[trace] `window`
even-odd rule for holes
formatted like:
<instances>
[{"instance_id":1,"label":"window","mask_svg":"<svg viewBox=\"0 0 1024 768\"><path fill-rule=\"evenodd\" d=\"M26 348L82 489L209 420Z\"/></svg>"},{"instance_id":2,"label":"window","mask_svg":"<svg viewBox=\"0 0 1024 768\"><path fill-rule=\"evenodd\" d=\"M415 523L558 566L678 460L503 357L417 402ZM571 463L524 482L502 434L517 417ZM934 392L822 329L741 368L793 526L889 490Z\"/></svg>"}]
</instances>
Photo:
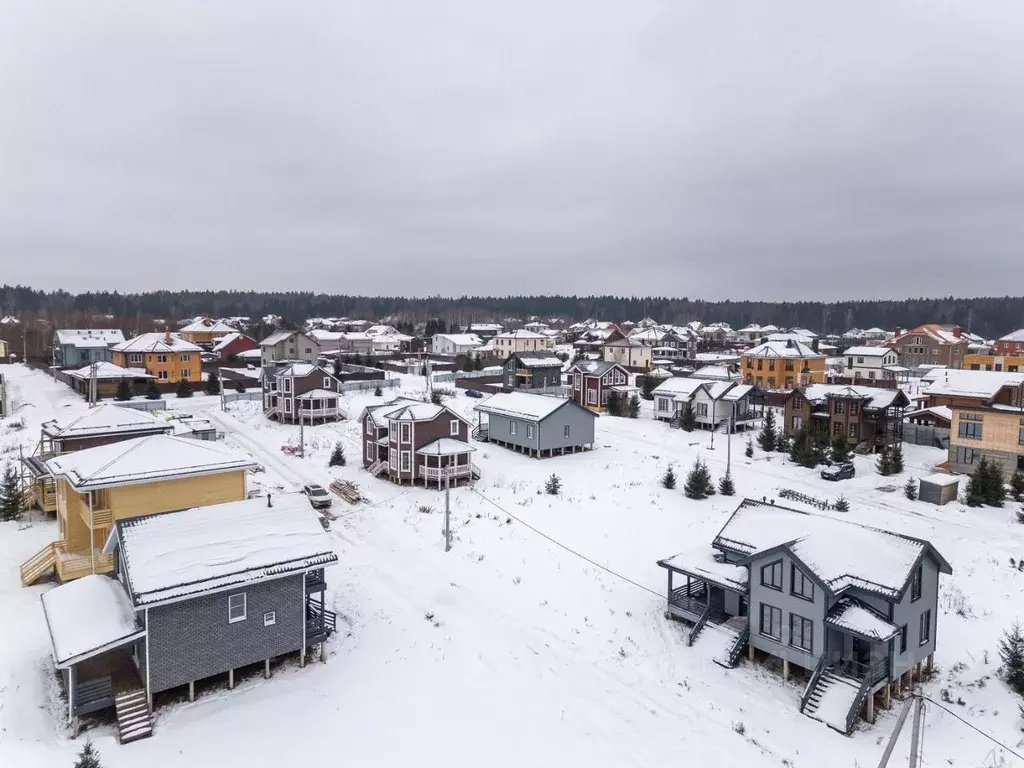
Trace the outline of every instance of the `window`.
<instances>
[{"instance_id":1,"label":"window","mask_svg":"<svg viewBox=\"0 0 1024 768\"><path fill-rule=\"evenodd\" d=\"M450 421L450 436L458 436L459 432L459 422L456 418Z\"/></svg>"},{"instance_id":2,"label":"window","mask_svg":"<svg viewBox=\"0 0 1024 768\"><path fill-rule=\"evenodd\" d=\"M276 611L270 611L263 614L263 620L264 626L271 626L276 624Z\"/></svg>"},{"instance_id":3,"label":"window","mask_svg":"<svg viewBox=\"0 0 1024 768\"><path fill-rule=\"evenodd\" d=\"M708 404L703 402L697 404L697 416L708 416Z\"/></svg>"},{"instance_id":4,"label":"window","mask_svg":"<svg viewBox=\"0 0 1024 768\"><path fill-rule=\"evenodd\" d=\"M291 387L292 383L290 378L283 379L283 384L282 391L286 393L291 393Z\"/></svg>"},{"instance_id":5,"label":"window","mask_svg":"<svg viewBox=\"0 0 1024 768\"><path fill-rule=\"evenodd\" d=\"M930 641L931 619L931 611L929 608L920 615L920 624L919 645L925 645Z\"/></svg>"},{"instance_id":6,"label":"window","mask_svg":"<svg viewBox=\"0 0 1024 768\"><path fill-rule=\"evenodd\" d=\"M392 469L397 469L398 465L398 455L397 451L392 450L389 454L389 467Z\"/></svg>"},{"instance_id":7,"label":"window","mask_svg":"<svg viewBox=\"0 0 1024 768\"><path fill-rule=\"evenodd\" d=\"M782 561L780 560L761 567L761 585L773 589L781 591L783 574L782 565Z\"/></svg>"},{"instance_id":8,"label":"window","mask_svg":"<svg viewBox=\"0 0 1024 768\"><path fill-rule=\"evenodd\" d=\"M306 347L305 349L305 353L307 354L311 354L312 350L311 347Z\"/></svg>"},{"instance_id":9,"label":"window","mask_svg":"<svg viewBox=\"0 0 1024 768\"><path fill-rule=\"evenodd\" d=\"M965 421L963 414L959 421L958 432L959 437L967 439L980 440L982 437L983 424L973 421Z\"/></svg>"},{"instance_id":10,"label":"window","mask_svg":"<svg viewBox=\"0 0 1024 768\"><path fill-rule=\"evenodd\" d=\"M979 452L974 449L958 446L956 447L956 463L961 464L973 464Z\"/></svg>"},{"instance_id":11,"label":"window","mask_svg":"<svg viewBox=\"0 0 1024 768\"><path fill-rule=\"evenodd\" d=\"M533 439L534 435L534 427L532 424L528 424L527 427L527 439Z\"/></svg>"},{"instance_id":12,"label":"window","mask_svg":"<svg viewBox=\"0 0 1024 768\"><path fill-rule=\"evenodd\" d=\"M566 424L563 428L563 437L567 439L570 437L570 425Z\"/></svg>"},{"instance_id":13,"label":"window","mask_svg":"<svg viewBox=\"0 0 1024 768\"><path fill-rule=\"evenodd\" d=\"M850 402L850 416L854 416L858 415L859 411L859 403L855 402Z\"/></svg>"},{"instance_id":14,"label":"window","mask_svg":"<svg viewBox=\"0 0 1024 768\"><path fill-rule=\"evenodd\" d=\"M864 358L862 357L857 357L857 363L859 364L863 364L864 362Z\"/></svg>"},{"instance_id":15,"label":"window","mask_svg":"<svg viewBox=\"0 0 1024 768\"><path fill-rule=\"evenodd\" d=\"M517 434L517 422L513 420L509 420L509 433L513 436Z\"/></svg>"},{"instance_id":16,"label":"window","mask_svg":"<svg viewBox=\"0 0 1024 768\"><path fill-rule=\"evenodd\" d=\"M168 378L168 372L165 370L161 370L159 371L158 372L158 379L165 380L169 379Z\"/></svg>"},{"instance_id":17,"label":"window","mask_svg":"<svg viewBox=\"0 0 1024 768\"><path fill-rule=\"evenodd\" d=\"M411 442L411 425L407 423L402 423L400 426L400 441L403 443L407 443Z\"/></svg>"},{"instance_id":18,"label":"window","mask_svg":"<svg viewBox=\"0 0 1024 768\"><path fill-rule=\"evenodd\" d=\"M757 370L762 370L763 364L762 366L763 362L761 359L757 359Z\"/></svg>"},{"instance_id":19,"label":"window","mask_svg":"<svg viewBox=\"0 0 1024 768\"><path fill-rule=\"evenodd\" d=\"M852 368L854 364L852 356L851 358L848 358L847 366L848 368Z\"/></svg>"},{"instance_id":20,"label":"window","mask_svg":"<svg viewBox=\"0 0 1024 768\"><path fill-rule=\"evenodd\" d=\"M186 353L182 353L180 357L181 362L189 362L190 360L190 354Z\"/></svg>"},{"instance_id":21,"label":"window","mask_svg":"<svg viewBox=\"0 0 1024 768\"><path fill-rule=\"evenodd\" d=\"M1024 445L1024 427L1019 428L1019 441L1018 441L1020 445Z\"/></svg>"},{"instance_id":22,"label":"window","mask_svg":"<svg viewBox=\"0 0 1024 768\"><path fill-rule=\"evenodd\" d=\"M129 355L129 361L135 363L139 363L143 361L143 354L134 353Z\"/></svg>"},{"instance_id":23,"label":"window","mask_svg":"<svg viewBox=\"0 0 1024 768\"><path fill-rule=\"evenodd\" d=\"M768 377L767 382L768 380L768 387L774 389L775 387L775 383L776 381L774 377Z\"/></svg>"},{"instance_id":24,"label":"window","mask_svg":"<svg viewBox=\"0 0 1024 768\"><path fill-rule=\"evenodd\" d=\"M370 461L374 461L374 447L373 443L369 442L366 445L366 459Z\"/></svg>"},{"instance_id":25,"label":"window","mask_svg":"<svg viewBox=\"0 0 1024 768\"><path fill-rule=\"evenodd\" d=\"M843 430L843 426L841 422L835 422L833 425L833 435L837 436L841 435Z\"/></svg>"},{"instance_id":26,"label":"window","mask_svg":"<svg viewBox=\"0 0 1024 768\"><path fill-rule=\"evenodd\" d=\"M323 388L326 389L330 389L331 387L331 378L328 376L324 376L323 381Z\"/></svg>"},{"instance_id":27,"label":"window","mask_svg":"<svg viewBox=\"0 0 1024 768\"><path fill-rule=\"evenodd\" d=\"M792 400L792 407L795 409L802 409L804 406L804 400L802 396L798 393L793 395Z\"/></svg>"},{"instance_id":28,"label":"window","mask_svg":"<svg viewBox=\"0 0 1024 768\"><path fill-rule=\"evenodd\" d=\"M788 371L793 371L794 369L794 364L792 360L787 360L785 363L785 370Z\"/></svg>"},{"instance_id":29,"label":"window","mask_svg":"<svg viewBox=\"0 0 1024 768\"><path fill-rule=\"evenodd\" d=\"M813 648L813 621L792 613L790 615L790 646L811 652Z\"/></svg>"},{"instance_id":30,"label":"window","mask_svg":"<svg viewBox=\"0 0 1024 768\"><path fill-rule=\"evenodd\" d=\"M181 369L181 378L188 379L191 377L190 369Z\"/></svg>"},{"instance_id":31,"label":"window","mask_svg":"<svg viewBox=\"0 0 1024 768\"><path fill-rule=\"evenodd\" d=\"M799 432L803 427L803 416L792 416L792 430L795 432Z\"/></svg>"},{"instance_id":32,"label":"window","mask_svg":"<svg viewBox=\"0 0 1024 768\"><path fill-rule=\"evenodd\" d=\"M908 626L905 624L901 626L899 636L899 653L905 653L907 648L907 632Z\"/></svg>"},{"instance_id":33,"label":"window","mask_svg":"<svg viewBox=\"0 0 1024 768\"><path fill-rule=\"evenodd\" d=\"M292 401L288 399L284 399L284 411L290 413L291 409Z\"/></svg>"},{"instance_id":34,"label":"window","mask_svg":"<svg viewBox=\"0 0 1024 768\"><path fill-rule=\"evenodd\" d=\"M372 423L368 417L366 420L366 435L374 435L375 431L373 427Z\"/></svg>"},{"instance_id":35,"label":"window","mask_svg":"<svg viewBox=\"0 0 1024 768\"><path fill-rule=\"evenodd\" d=\"M774 371L775 369L775 361L773 360L769 360L769 366L768 370L770 371Z\"/></svg>"},{"instance_id":36,"label":"window","mask_svg":"<svg viewBox=\"0 0 1024 768\"><path fill-rule=\"evenodd\" d=\"M577 372L574 376L574 384L576 389L579 389L581 385L581 374Z\"/></svg>"},{"instance_id":37,"label":"window","mask_svg":"<svg viewBox=\"0 0 1024 768\"><path fill-rule=\"evenodd\" d=\"M246 619L246 593L237 593L228 596L228 615L229 623L235 623Z\"/></svg>"},{"instance_id":38,"label":"window","mask_svg":"<svg viewBox=\"0 0 1024 768\"><path fill-rule=\"evenodd\" d=\"M787 389L791 389L793 385L793 377L786 377L785 380L785 386Z\"/></svg>"},{"instance_id":39,"label":"window","mask_svg":"<svg viewBox=\"0 0 1024 768\"><path fill-rule=\"evenodd\" d=\"M411 468L411 452L407 451L401 451L401 471L409 471Z\"/></svg>"},{"instance_id":40,"label":"window","mask_svg":"<svg viewBox=\"0 0 1024 768\"><path fill-rule=\"evenodd\" d=\"M850 423L849 428L849 438L857 438L857 423Z\"/></svg>"},{"instance_id":41,"label":"window","mask_svg":"<svg viewBox=\"0 0 1024 768\"><path fill-rule=\"evenodd\" d=\"M777 640L781 640L781 610L766 604L762 603L760 614L760 634Z\"/></svg>"},{"instance_id":42,"label":"window","mask_svg":"<svg viewBox=\"0 0 1024 768\"><path fill-rule=\"evenodd\" d=\"M669 402L667 398L658 398L658 411L665 411L669 410L668 406L668 402ZM1024 432L1024 430L1021 431Z\"/></svg>"},{"instance_id":43,"label":"window","mask_svg":"<svg viewBox=\"0 0 1024 768\"><path fill-rule=\"evenodd\" d=\"M911 586L911 602L915 601L921 598L922 594L922 585L923 565L919 563L913 574Z\"/></svg>"},{"instance_id":44,"label":"window","mask_svg":"<svg viewBox=\"0 0 1024 768\"><path fill-rule=\"evenodd\" d=\"M873 370L868 372L868 378L871 379L875 379L876 375L875 370L874 372Z\"/></svg>"},{"instance_id":45,"label":"window","mask_svg":"<svg viewBox=\"0 0 1024 768\"><path fill-rule=\"evenodd\" d=\"M836 415L843 415L845 412L845 402L841 400L836 400L835 403L834 411Z\"/></svg>"},{"instance_id":46,"label":"window","mask_svg":"<svg viewBox=\"0 0 1024 768\"><path fill-rule=\"evenodd\" d=\"M802 599L809 600L814 600L814 583L795 564L791 564L791 594Z\"/></svg>"}]
</instances>

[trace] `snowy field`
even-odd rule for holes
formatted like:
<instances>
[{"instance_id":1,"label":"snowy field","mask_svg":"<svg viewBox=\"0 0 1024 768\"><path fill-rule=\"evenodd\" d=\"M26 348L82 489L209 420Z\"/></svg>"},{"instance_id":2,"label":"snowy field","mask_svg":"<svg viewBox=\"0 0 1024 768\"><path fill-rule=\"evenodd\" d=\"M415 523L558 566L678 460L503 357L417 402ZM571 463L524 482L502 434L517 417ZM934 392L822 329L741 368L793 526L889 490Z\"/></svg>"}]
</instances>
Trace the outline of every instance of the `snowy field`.
<instances>
[{"instance_id":1,"label":"snowy field","mask_svg":"<svg viewBox=\"0 0 1024 768\"><path fill-rule=\"evenodd\" d=\"M198 395L182 404L190 413L207 415L226 433L225 442L250 454L266 468L251 478L262 487L293 490L305 482L345 478L358 483L370 502L353 507L336 498L331 532L341 563L328 571L331 607L339 613L339 633L330 641L327 663L281 668L272 680L249 679L233 691L213 687L196 700L157 709L154 737L121 748L111 726L90 731L105 766L293 765L321 759L352 766L800 766L875 766L896 719L895 708L846 737L797 712L802 689L749 662L729 671L713 663L723 638L711 627L688 649L683 626L663 619L665 578L655 560L710 541L742 497L775 497L782 487L833 499L841 490L851 503L850 519L930 539L952 564L955 574L942 582L935 675L925 692L937 701L945 688L958 715L1020 752L1024 746L1016 700L996 675L998 634L1024 613L1024 526L1014 522L1011 509L937 508L903 498L905 477L929 475L944 453L908 445L905 475L881 479L869 458L856 457L857 478L833 484L775 454L744 458L745 437L733 436L732 461L737 497L691 502L681 492L683 475L699 454L717 479L725 470L725 436L682 432L650 419L599 418L596 451L537 461L488 444L473 443L483 479L451 493L454 540L450 554L443 551L443 492L398 487L362 471L357 415L373 394L347 394L348 422L305 429L306 459L283 454L281 444L298 441L299 428L266 422L256 403L238 403L221 412L218 399ZM4 617L0 677L0 766L68 766L83 740L71 741L62 721L39 598L52 584L22 588L18 564L56 536L55 522L38 518L0 525L0 611ZM67 387L18 366L4 366L18 410L0 426L0 450L12 457L21 443L30 451L42 420L69 417L87 407ZM925 766L1010 766L1015 759L934 706L929 708L925 729ZM328 471L327 457L335 440L343 440L350 465ZM423 394L422 379L409 377L385 396ZM668 492L658 480L670 463L680 476L679 489ZM563 479L560 497L538 493L552 471ZM460 393L448 403L474 420L473 401ZM890 764L907 764L908 727ZM625 578L594 566L568 548Z\"/></svg>"}]
</instances>

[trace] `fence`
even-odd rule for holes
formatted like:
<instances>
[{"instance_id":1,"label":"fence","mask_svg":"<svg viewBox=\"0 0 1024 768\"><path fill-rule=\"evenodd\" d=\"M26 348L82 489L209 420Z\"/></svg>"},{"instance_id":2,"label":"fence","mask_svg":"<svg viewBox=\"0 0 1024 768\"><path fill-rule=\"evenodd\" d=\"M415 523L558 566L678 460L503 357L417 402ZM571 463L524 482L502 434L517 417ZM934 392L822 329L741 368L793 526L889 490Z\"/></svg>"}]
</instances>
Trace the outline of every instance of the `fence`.
<instances>
[{"instance_id":1,"label":"fence","mask_svg":"<svg viewBox=\"0 0 1024 768\"><path fill-rule=\"evenodd\" d=\"M357 380L340 382L338 386L339 391L343 392L373 390L379 387L383 389L400 387L400 379L395 378L393 379L383 379Z\"/></svg>"},{"instance_id":2,"label":"fence","mask_svg":"<svg viewBox=\"0 0 1024 768\"><path fill-rule=\"evenodd\" d=\"M222 399L225 404L240 401L260 401L262 398L262 390L253 390L244 392L222 392Z\"/></svg>"},{"instance_id":3,"label":"fence","mask_svg":"<svg viewBox=\"0 0 1024 768\"><path fill-rule=\"evenodd\" d=\"M910 422L903 422L903 440L908 443L939 448L948 451L950 435L950 429L946 428L915 424Z\"/></svg>"},{"instance_id":4,"label":"fence","mask_svg":"<svg viewBox=\"0 0 1024 768\"><path fill-rule=\"evenodd\" d=\"M455 372L440 372L438 373L432 373L431 378L434 383L454 383L456 379Z\"/></svg>"},{"instance_id":5,"label":"fence","mask_svg":"<svg viewBox=\"0 0 1024 768\"><path fill-rule=\"evenodd\" d=\"M820 499L788 489L781 489L778 493L780 498L797 501L824 510L835 509L835 505L825 500Z\"/></svg>"},{"instance_id":6,"label":"fence","mask_svg":"<svg viewBox=\"0 0 1024 768\"><path fill-rule=\"evenodd\" d=\"M484 369L471 371L455 371L453 376L457 379L490 378L496 378L500 380L502 376L502 368L499 366L492 366Z\"/></svg>"},{"instance_id":7,"label":"fence","mask_svg":"<svg viewBox=\"0 0 1024 768\"><path fill-rule=\"evenodd\" d=\"M162 399L154 400L142 399L144 400L112 401L115 406L143 411L165 410L167 407L166 401Z\"/></svg>"}]
</instances>

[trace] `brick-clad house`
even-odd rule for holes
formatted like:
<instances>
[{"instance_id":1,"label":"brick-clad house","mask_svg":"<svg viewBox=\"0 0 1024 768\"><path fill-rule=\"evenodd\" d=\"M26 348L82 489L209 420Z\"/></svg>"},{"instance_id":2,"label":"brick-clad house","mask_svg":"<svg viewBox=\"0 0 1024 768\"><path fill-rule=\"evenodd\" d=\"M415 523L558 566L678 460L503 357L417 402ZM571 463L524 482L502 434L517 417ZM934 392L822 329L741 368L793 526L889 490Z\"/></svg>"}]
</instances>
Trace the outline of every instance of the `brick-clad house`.
<instances>
[{"instance_id":1,"label":"brick-clad house","mask_svg":"<svg viewBox=\"0 0 1024 768\"><path fill-rule=\"evenodd\" d=\"M270 365L264 367L262 381L264 414L269 418L277 418L280 422L297 423L301 420L306 423L321 422L346 418L340 391L340 381L324 368L310 363L292 363L278 366Z\"/></svg>"},{"instance_id":2,"label":"brick-clad house","mask_svg":"<svg viewBox=\"0 0 1024 768\"><path fill-rule=\"evenodd\" d=\"M472 480L479 476L479 470L471 461L471 455L475 450L469 443L470 423L447 406L400 398L390 402L365 408L360 415L364 467L375 476L384 476L400 484L422 482L425 487L443 488L446 481Z\"/></svg>"},{"instance_id":3,"label":"brick-clad house","mask_svg":"<svg viewBox=\"0 0 1024 768\"><path fill-rule=\"evenodd\" d=\"M570 390L573 398L577 403L596 411L605 411L608 396L614 387L622 387L624 392L629 387L629 373L623 366L607 361L580 361L571 366L568 372Z\"/></svg>"},{"instance_id":4,"label":"brick-clad house","mask_svg":"<svg viewBox=\"0 0 1024 768\"><path fill-rule=\"evenodd\" d=\"M863 445L873 451L901 442L903 418L910 401L902 390L898 390L856 386L816 384L793 390L786 395L783 428L785 435L793 435L803 429L825 429L832 440L844 434L851 445Z\"/></svg>"},{"instance_id":5,"label":"brick-clad house","mask_svg":"<svg viewBox=\"0 0 1024 768\"><path fill-rule=\"evenodd\" d=\"M884 344L898 351L901 365L912 369L922 365L940 365L953 369L963 368L964 357L967 353L970 341L958 325L924 324L910 330L895 328L895 337Z\"/></svg>"}]
</instances>

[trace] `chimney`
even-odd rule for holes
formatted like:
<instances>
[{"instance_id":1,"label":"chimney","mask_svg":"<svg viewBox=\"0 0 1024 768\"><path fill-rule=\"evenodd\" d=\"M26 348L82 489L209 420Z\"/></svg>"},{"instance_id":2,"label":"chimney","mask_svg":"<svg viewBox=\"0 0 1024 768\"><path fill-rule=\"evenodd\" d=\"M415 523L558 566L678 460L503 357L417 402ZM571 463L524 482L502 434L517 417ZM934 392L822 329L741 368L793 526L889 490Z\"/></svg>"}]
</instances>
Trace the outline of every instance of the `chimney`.
<instances>
[{"instance_id":1,"label":"chimney","mask_svg":"<svg viewBox=\"0 0 1024 768\"><path fill-rule=\"evenodd\" d=\"M954 325L952 329L953 336L956 338L960 338L961 336L961 330L960 326L956 325Z\"/></svg>"},{"instance_id":2,"label":"chimney","mask_svg":"<svg viewBox=\"0 0 1024 768\"><path fill-rule=\"evenodd\" d=\"M894 329L894 335L898 337L902 334L902 328L898 326L897 325Z\"/></svg>"},{"instance_id":3,"label":"chimney","mask_svg":"<svg viewBox=\"0 0 1024 768\"><path fill-rule=\"evenodd\" d=\"M169 344L173 342L173 338L172 338L170 330L166 330L165 333L164 341Z\"/></svg>"},{"instance_id":4,"label":"chimney","mask_svg":"<svg viewBox=\"0 0 1024 768\"><path fill-rule=\"evenodd\" d=\"M267 506L268 508L272 508L272 498L270 493L268 493L267 496Z\"/></svg>"}]
</instances>

